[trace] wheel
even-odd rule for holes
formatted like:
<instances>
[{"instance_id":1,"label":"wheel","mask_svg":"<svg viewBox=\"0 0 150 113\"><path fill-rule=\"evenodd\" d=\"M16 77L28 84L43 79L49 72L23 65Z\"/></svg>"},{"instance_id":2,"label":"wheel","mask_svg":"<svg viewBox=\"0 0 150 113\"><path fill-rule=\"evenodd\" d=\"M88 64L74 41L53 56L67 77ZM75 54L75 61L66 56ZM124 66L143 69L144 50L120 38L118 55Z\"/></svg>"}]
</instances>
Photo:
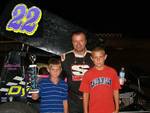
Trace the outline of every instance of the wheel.
<instances>
[{"instance_id":1,"label":"wheel","mask_svg":"<svg viewBox=\"0 0 150 113\"><path fill-rule=\"evenodd\" d=\"M22 102L6 102L8 103L4 103L0 105L0 113L37 113L37 111L35 110L27 104Z\"/></svg>"}]
</instances>

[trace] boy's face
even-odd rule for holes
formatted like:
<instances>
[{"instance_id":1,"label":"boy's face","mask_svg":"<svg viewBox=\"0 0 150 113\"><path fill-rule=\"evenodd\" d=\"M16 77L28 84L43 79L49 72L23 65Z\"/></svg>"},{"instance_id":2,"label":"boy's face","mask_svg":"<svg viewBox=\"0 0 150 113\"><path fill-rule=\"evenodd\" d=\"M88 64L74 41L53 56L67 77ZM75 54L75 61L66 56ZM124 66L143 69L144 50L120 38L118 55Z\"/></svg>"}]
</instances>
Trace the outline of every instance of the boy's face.
<instances>
[{"instance_id":1,"label":"boy's face","mask_svg":"<svg viewBox=\"0 0 150 113\"><path fill-rule=\"evenodd\" d=\"M103 67L106 59L107 57L107 56L104 51L95 51L93 52L92 53L92 60L96 67Z\"/></svg>"},{"instance_id":2,"label":"boy's face","mask_svg":"<svg viewBox=\"0 0 150 113\"><path fill-rule=\"evenodd\" d=\"M61 65L59 64L53 64L49 65L47 69L50 74L50 76L54 78L58 78L62 70Z\"/></svg>"}]
</instances>

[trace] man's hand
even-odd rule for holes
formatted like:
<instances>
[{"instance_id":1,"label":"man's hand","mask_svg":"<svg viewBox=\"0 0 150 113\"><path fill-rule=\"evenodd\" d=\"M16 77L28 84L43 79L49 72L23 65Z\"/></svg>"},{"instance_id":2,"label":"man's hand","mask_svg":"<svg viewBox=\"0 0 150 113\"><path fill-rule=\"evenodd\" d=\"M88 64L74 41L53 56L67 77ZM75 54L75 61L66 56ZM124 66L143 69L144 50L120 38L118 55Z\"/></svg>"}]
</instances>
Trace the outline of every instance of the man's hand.
<instances>
[{"instance_id":1,"label":"man's hand","mask_svg":"<svg viewBox=\"0 0 150 113\"><path fill-rule=\"evenodd\" d=\"M60 55L61 57L61 58L62 63L65 59L65 53L64 53Z\"/></svg>"}]
</instances>

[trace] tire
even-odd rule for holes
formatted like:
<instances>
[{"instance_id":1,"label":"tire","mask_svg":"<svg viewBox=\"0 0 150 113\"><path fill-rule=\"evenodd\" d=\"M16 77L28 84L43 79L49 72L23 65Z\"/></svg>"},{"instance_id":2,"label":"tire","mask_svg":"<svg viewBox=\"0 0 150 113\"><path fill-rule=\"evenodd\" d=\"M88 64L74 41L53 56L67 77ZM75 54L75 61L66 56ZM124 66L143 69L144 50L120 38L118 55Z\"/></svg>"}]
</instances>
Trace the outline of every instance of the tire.
<instances>
[{"instance_id":1,"label":"tire","mask_svg":"<svg viewBox=\"0 0 150 113\"><path fill-rule=\"evenodd\" d=\"M0 107L0 113L37 113L37 111L36 111L31 107L27 104L26 103L18 102L6 102L8 103L1 104Z\"/></svg>"}]
</instances>

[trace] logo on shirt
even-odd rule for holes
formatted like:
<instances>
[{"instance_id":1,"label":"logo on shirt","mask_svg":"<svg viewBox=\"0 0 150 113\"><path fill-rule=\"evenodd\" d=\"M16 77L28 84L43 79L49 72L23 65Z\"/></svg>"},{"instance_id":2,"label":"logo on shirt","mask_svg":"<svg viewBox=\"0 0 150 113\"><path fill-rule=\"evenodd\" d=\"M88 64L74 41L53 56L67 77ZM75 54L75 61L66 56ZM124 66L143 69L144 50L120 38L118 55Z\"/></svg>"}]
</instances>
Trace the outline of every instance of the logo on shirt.
<instances>
[{"instance_id":1,"label":"logo on shirt","mask_svg":"<svg viewBox=\"0 0 150 113\"><path fill-rule=\"evenodd\" d=\"M98 85L111 85L112 84L112 80L109 78L104 77L100 77L95 79L93 80L92 80L91 84L91 88L93 88Z\"/></svg>"},{"instance_id":2,"label":"logo on shirt","mask_svg":"<svg viewBox=\"0 0 150 113\"><path fill-rule=\"evenodd\" d=\"M81 81L86 71L87 72L88 71L90 67L88 66L90 65L73 65L71 66L72 74L72 80L75 81Z\"/></svg>"}]
</instances>

